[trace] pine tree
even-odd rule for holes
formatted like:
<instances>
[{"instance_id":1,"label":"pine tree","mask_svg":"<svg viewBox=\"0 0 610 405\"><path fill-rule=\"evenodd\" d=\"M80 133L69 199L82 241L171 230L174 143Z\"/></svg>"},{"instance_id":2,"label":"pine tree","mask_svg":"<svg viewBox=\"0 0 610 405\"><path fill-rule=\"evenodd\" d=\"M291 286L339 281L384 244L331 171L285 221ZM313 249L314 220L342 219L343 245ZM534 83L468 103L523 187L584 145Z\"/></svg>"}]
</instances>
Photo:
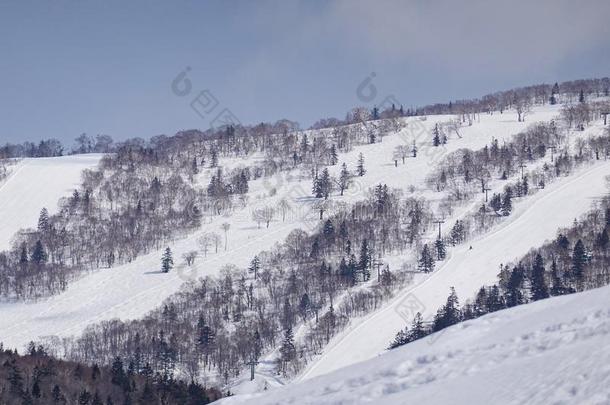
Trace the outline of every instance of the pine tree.
<instances>
[{"instance_id":1,"label":"pine tree","mask_svg":"<svg viewBox=\"0 0 610 405\"><path fill-rule=\"evenodd\" d=\"M538 253L535 258L533 268L532 266L531 281L531 289L532 299L533 301L544 299L549 297L547 285L545 279L545 271L543 257Z\"/></svg>"},{"instance_id":2,"label":"pine tree","mask_svg":"<svg viewBox=\"0 0 610 405\"><path fill-rule=\"evenodd\" d=\"M167 273L173 268L173 262L172 253L169 247L168 246L162 256L162 261L161 259L162 267L161 265L162 272Z\"/></svg>"},{"instance_id":3,"label":"pine tree","mask_svg":"<svg viewBox=\"0 0 610 405\"><path fill-rule=\"evenodd\" d=\"M326 239L331 240L334 238L335 230L332 222L331 219L327 219L327 220L324 225L323 229L323 233L326 238Z\"/></svg>"},{"instance_id":4,"label":"pine tree","mask_svg":"<svg viewBox=\"0 0 610 405\"><path fill-rule=\"evenodd\" d=\"M51 393L51 397L53 401L57 403L62 402L64 398L60 388L58 385L55 385Z\"/></svg>"},{"instance_id":5,"label":"pine tree","mask_svg":"<svg viewBox=\"0 0 610 405\"><path fill-rule=\"evenodd\" d=\"M290 362L296 358L296 349L294 341L294 336L291 328L290 327L284 330L284 338L282 344L280 348L280 358L283 364L285 370L286 364Z\"/></svg>"},{"instance_id":6,"label":"pine tree","mask_svg":"<svg viewBox=\"0 0 610 405\"><path fill-rule=\"evenodd\" d=\"M31 393L34 398L40 398L41 395L39 382L38 379L35 379L33 383Z\"/></svg>"},{"instance_id":7,"label":"pine tree","mask_svg":"<svg viewBox=\"0 0 610 405\"><path fill-rule=\"evenodd\" d=\"M116 356L114 360L111 367L111 382L116 385L124 387L126 382L126 377L123 366L123 362L120 356Z\"/></svg>"},{"instance_id":8,"label":"pine tree","mask_svg":"<svg viewBox=\"0 0 610 405\"><path fill-rule=\"evenodd\" d=\"M360 253L359 261L358 265L361 273L363 281L367 282L370 278L371 252L369 248L367 239L363 239L361 246Z\"/></svg>"},{"instance_id":9,"label":"pine tree","mask_svg":"<svg viewBox=\"0 0 610 405\"><path fill-rule=\"evenodd\" d=\"M335 165L338 163L338 157L336 147L333 143L331 146L330 153L330 165L334 166Z\"/></svg>"},{"instance_id":10,"label":"pine tree","mask_svg":"<svg viewBox=\"0 0 610 405\"><path fill-rule=\"evenodd\" d=\"M571 271L573 280L576 282L578 289L581 289L584 278L584 269L587 262L587 254L583 243L580 238L576 243L573 250Z\"/></svg>"},{"instance_id":11,"label":"pine tree","mask_svg":"<svg viewBox=\"0 0 610 405\"><path fill-rule=\"evenodd\" d=\"M435 242L435 246L437 254L437 260L443 260L446 256L446 250L445 245L442 239L438 238Z\"/></svg>"},{"instance_id":12,"label":"pine tree","mask_svg":"<svg viewBox=\"0 0 610 405\"><path fill-rule=\"evenodd\" d=\"M258 257L258 256L255 255L250 264L249 269L248 267L249 272L254 274L254 278L256 281L260 268L260 261Z\"/></svg>"},{"instance_id":13,"label":"pine tree","mask_svg":"<svg viewBox=\"0 0 610 405\"><path fill-rule=\"evenodd\" d=\"M39 240L38 240L35 245L33 252L32 251L31 261L39 265L46 263L47 259L47 255L45 251L41 241Z\"/></svg>"},{"instance_id":14,"label":"pine tree","mask_svg":"<svg viewBox=\"0 0 610 405\"><path fill-rule=\"evenodd\" d=\"M440 146L442 141L441 140L440 132L439 128L438 123L436 123L433 132L434 136L433 141L433 145L436 147Z\"/></svg>"},{"instance_id":15,"label":"pine tree","mask_svg":"<svg viewBox=\"0 0 610 405\"><path fill-rule=\"evenodd\" d=\"M400 330L396 335L394 339L390 344L389 349L394 349L409 343L409 334L407 326L406 328L405 326L404 330Z\"/></svg>"},{"instance_id":16,"label":"pine tree","mask_svg":"<svg viewBox=\"0 0 610 405\"><path fill-rule=\"evenodd\" d=\"M215 334L209 325L206 324L205 320L201 314L198 319L197 328L197 343L200 350L204 356L204 364L207 365L209 356L212 352L214 347L215 338Z\"/></svg>"},{"instance_id":17,"label":"pine tree","mask_svg":"<svg viewBox=\"0 0 610 405\"><path fill-rule=\"evenodd\" d=\"M47 209L46 208L42 208L42 209L39 216L38 223L38 231L43 234L49 231L49 214Z\"/></svg>"},{"instance_id":18,"label":"pine tree","mask_svg":"<svg viewBox=\"0 0 610 405\"><path fill-rule=\"evenodd\" d=\"M452 246L460 243L464 241L465 237L465 232L464 228L463 221L459 220L456 220L456 222L453 227L450 234Z\"/></svg>"},{"instance_id":19,"label":"pine tree","mask_svg":"<svg viewBox=\"0 0 610 405\"><path fill-rule=\"evenodd\" d=\"M452 325L456 324L462 320L462 314L459 305L459 301L456 293L454 287L451 287L450 294L447 299L446 303L443 307L439 309L435 317L433 325L433 331L439 331L443 329Z\"/></svg>"},{"instance_id":20,"label":"pine tree","mask_svg":"<svg viewBox=\"0 0 610 405\"><path fill-rule=\"evenodd\" d=\"M320 195L321 194L326 200L330 195L332 191L332 180L331 180L329 172L327 168L323 168L322 174L319 180Z\"/></svg>"},{"instance_id":21,"label":"pine tree","mask_svg":"<svg viewBox=\"0 0 610 405\"><path fill-rule=\"evenodd\" d=\"M505 189L502 200L502 206L501 210L503 216L509 216L512 211L512 189L509 185Z\"/></svg>"},{"instance_id":22,"label":"pine tree","mask_svg":"<svg viewBox=\"0 0 610 405\"><path fill-rule=\"evenodd\" d=\"M579 102L581 103L585 103L585 97L584 92L581 88L579 95Z\"/></svg>"},{"instance_id":23,"label":"pine tree","mask_svg":"<svg viewBox=\"0 0 610 405\"><path fill-rule=\"evenodd\" d=\"M420 271L422 271L426 273L431 273L434 269L434 260L432 255L427 244L424 244L419 261L419 267Z\"/></svg>"},{"instance_id":24,"label":"pine tree","mask_svg":"<svg viewBox=\"0 0 610 405\"><path fill-rule=\"evenodd\" d=\"M411 328L409 335L409 341L414 341L425 337L428 333L423 323L423 319L421 313L417 312L413 320Z\"/></svg>"},{"instance_id":25,"label":"pine tree","mask_svg":"<svg viewBox=\"0 0 610 405\"><path fill-rule=\"evenodd\" d=\"M357 172L358 176L363 177L366 172L365 165L364 167L365 162L364 160L364 156L361 152L358 157L357 170Z\"/></svg>"},{"instance_id":26,"label":"pine tree","mask_svg":"<svg viewBox=\"0 0 610 405\"><path fill-rule=\"evenodd\" d=\"M511 307L523 304L525 301L523 294L522 289L524 278L524 271L520 264L514 268L510 273L506 287L506 306Z\"/></svg>"},{"instance_id":27,"label":"pine tree","mask_svg":"<svg viewBox=\"0 0 610 405\"><path fill-rule=\"evenodd\" d=\"M559 274L556 261L553 259L551 267L551 284L550 295L555 296L563 295L569 293L569 290L565 286Z\"/></svg>"}]
</instances>

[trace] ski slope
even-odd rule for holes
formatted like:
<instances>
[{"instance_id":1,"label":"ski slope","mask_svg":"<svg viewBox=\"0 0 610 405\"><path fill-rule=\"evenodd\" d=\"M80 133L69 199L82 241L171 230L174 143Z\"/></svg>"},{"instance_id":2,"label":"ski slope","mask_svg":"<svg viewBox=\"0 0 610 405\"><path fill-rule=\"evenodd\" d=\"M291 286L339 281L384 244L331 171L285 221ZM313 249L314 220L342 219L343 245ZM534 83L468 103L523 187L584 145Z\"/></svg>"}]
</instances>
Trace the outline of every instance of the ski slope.
<instances>
[{"instance_id":1,"label":"ski slope","mask_svg":"<svg viewBox=\"0 0 610 405\"><path fill-rule=\"evenodd\" d=\"M159 268L163 248L137 258L133 262L111 268L94 271L71 283L63 293L38 302L22 302L0 303L0 340L8 347L22 348L27 342L51 335L62 337L80 334L88 324L114 318L127 319L139 318L162 303L165 298L178 291L183 283L203 276L219 274L227 265L235 265L244 269L255 255L281 242L295 229L309 231L319 224L318 213L312 206L311 177L298 169L269 178L263 178L250 182L249 200L244 207L239 207L228 216L218 216L206 219L200 230L170 244L178 268L167 274L160 273ZM366 176L355 178L354 183L341 198L336 192L330 200L347 204L366 198L367 190L380 182L407 191L412 185L418 193L430 192L424 189L424 179L442 156L461 148L478 149L489 143L491 138L507 139L537 121L547 121L557 116L558 106L537 107L525 122L517 122L515 114L482 115L479 122L461 129L462 139L452 134L447 145L436 148L432 146L430 133L436 122L449 120L450 116L430 116L425 122L413 117L407 120L407 127L400 133L387 136L379 143L357 147L351 152L339 155L339 164L328 169L332 175L338 174L342 162L346 162L350 170L354 170L360 151L365 155ZM198 249L197 238L205 232L217 232L224 238L221 226L224 222L231 225L227 234L228 250L221 246L217 254L213 247L207 257L201 255L192 267L178 266L183 253ZM259 228L251 217L252 210L258 207L277 206L281 198L287 198L292 208L285 221L279 217L273 221L268 229L263 225ZM400 162L396 168L392 159L393 149L400 144L410 146L413 141L417 142L419 150L418 158L407 158L405 165ZM239 159L220 162L225 167L250 164L254 158L250 161ZM205 169L199 179L201 186L207 185L214 169Z\"/></svg>"},{"instance_id":2,"label":"ski slope","mask_svg":"<svg viewBox=\"0 0 610 405\"><path fill-rule=\"evenodd\" d=\"M461 299L471 298L482 285L495 283L500 265L517 259L531 249L556 236L557 229L569 225L591 205L593 199L607 192L606 177L610 175L610 162L603 161L582 170L575 175L557 181L523 202L516 205L513 214L493 231L478 239L449 250L449 258L434 272L420 283L403 291L380 310L359 320L354 320L348 329L333 338L321 356L312 362L299 378L303 380L312 378L351 364L372 358L385 350L397 331L410 324L416 312L421 312L424 318L431 318L445 302L452 285Z\"/></svg>"},{"instance_id":3,"label":"ski slope","mask_svg":"<svg viewBox=\"0 0 610 405\"><path fill-rule=\"evenodd\" d=\"M498 312L448 328L436 334L386 353L374 359L359 363L307 381L257 394L243 394L221 400L222 405L250 404L265 405L293 404L298 405L331 405L371 404L398 405L423 403L430 404L610 404L610 346L608 342L610 334L610 286L591 291L544 300ZM352 353L365 350L365 346L353 346Z\"/></svg>"},{"instance_id":4,"label":"ski slope","mask_svg":"<svg viewBox=\"0 0 610 405\"><path fill-rule=\"evenodd\" d=\"M11 168L12 172L6 180L0 184L0 251L8 249L15 233L21 229L36 227L40 210L45 206L51 214L55 213L58 202L61 197L69 196L80 183L82 170L95 167L102 155L98 154L87 154L48 158L27 158L20 161Z\"/></svg>"}]
</instances>

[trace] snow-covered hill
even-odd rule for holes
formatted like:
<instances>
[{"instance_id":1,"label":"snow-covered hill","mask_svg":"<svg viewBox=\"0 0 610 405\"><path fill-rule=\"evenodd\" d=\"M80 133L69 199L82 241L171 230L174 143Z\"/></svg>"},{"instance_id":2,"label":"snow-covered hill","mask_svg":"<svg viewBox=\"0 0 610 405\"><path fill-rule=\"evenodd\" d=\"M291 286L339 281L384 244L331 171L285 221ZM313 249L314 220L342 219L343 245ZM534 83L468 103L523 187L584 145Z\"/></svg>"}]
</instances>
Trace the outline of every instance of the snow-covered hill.
<instances>
[{"instance_id":1,"label":"snow-covered hill","mask_svg":"<svg viewBox=\"0 0 610 405\"><path fill-rule=\"evenodd\" d=\"M101 158L101 154L88 154L49 158L29 158L19 161L15 166L11 167L11 173L7 179L0 184L0 250L8 249L15 233L21 229L36 226L39 214L42 208L46 207L50 213L55 213L59 198L70 196L72 192L80 183L82 170L95 167Z\"/></svg>"},{"instance_id":2,"label":"snow-covered hill","mask_svg":"<svg viewBox=\"0 0 610 405\"><path fill-rule=\"evenodd\" d=\"M230 217L215 217L202 225L201 230L171 245L175 257L179 258L184 253L198 248L197 239L204 232L222 232L220 224L227 223L231 226L227 234L228 250L220 248L218 253L210 252L207 258L199 257L193 267L162 274L158 271L162 249L140 257L130 263L112 268L95 271L70 284L67 290L61 294L39 302L27 303L0 303L0 339L9 347L22 347L32 340L51 335L66 336L78 334L90 323L114 318L129 319L139 318L162 303L163 299L176 292L185 281L210 274L216 274L228 264L246 267L253 256L281 241L294 229L308 230L318 224L317 210L313 210L311 204L311 180L307 174L295 170L270 178L264 178L250 182L249 200L246 206L236 209ZM434 193L424 189L424 179L444 155L461 148L478 149L489 143L492 138L508 139L534 122L551 120L558 115L559 106L536 107L526 123L517 122L516 115L511 113L488 115L481 115L479 121L461 129L461 139L452 134L446 146L436 148L432 146L430 133L436 122L443 122L453 117L446 116L431 116L425 121L415 118L407 119L407 128L400 133L384 137L383 142L356 147L353 151L339 156L339 165L332 167L331 174L337 174L341 163L345 162L353 171L360 151L365 155L367 174L356 178L354 184L342 197L336 193L330 199L348 203L365 198L367 190L380 182L407 191L413 186L416 193L429 195ZM281 198L289 199L292 209L284 223L278 216L267 230L264 225L259 229L250 216L255 207L277 205ZM419 148L418 158L408 158L405 164L399 163L396 168L391 157L397 145L410 146L414 140ZM221 165L229 167L250 162L240 159L234 161L222 161ZM213 168L200 175L201 185L206 186ZM27 189L28 183L24 181L21 185Z\"/></svg>"},{"instance_id":3,"label":"snow-covered hill","mask_svg":"<svg viewBox=\"0 0 610 405\"><path fill-rule=\"evenodd\" d=\"M435 404L606 404L610 403L610 292L610 286L591 291L549 299L493 313L477 319L459 324L365 362L359 363L307 381L259 394L244 394L222 400L221 405L247 404L254 403L260 405L293 404L330 405L374 403L405 405L418 403ZM352 346L351 354L366 350L366 346Z\"/></svg>"},{"instance_id":4,"label":"snow-covered hill","mask_svg":"<svg viewBox=\"0 0 610 405\"><path fill-rule=\"evenodd\" d=\"M424 318L429 318L444 304L450 288L454 286L459 297L470 299L483 284L491 284L497 280L499 265L519 258L532 248L541 245L544 241L555 237L558 228L568 226L591 205L593 198L601 196L607 191L606 179L610 174L610 162L604 161L584 169L573 176L559 180L522 203L518 204L509 219L492 232L466 244L450 250L448 260L437 270L418 284L402 292L380 310L360 319L354 319L349 328L333 338L319 359L310 363L301 376L302 380L318 376L348 365L374 357L384 351L397 331L409 324L416 312L421 312Z\"/></svg>"}]
</instances>

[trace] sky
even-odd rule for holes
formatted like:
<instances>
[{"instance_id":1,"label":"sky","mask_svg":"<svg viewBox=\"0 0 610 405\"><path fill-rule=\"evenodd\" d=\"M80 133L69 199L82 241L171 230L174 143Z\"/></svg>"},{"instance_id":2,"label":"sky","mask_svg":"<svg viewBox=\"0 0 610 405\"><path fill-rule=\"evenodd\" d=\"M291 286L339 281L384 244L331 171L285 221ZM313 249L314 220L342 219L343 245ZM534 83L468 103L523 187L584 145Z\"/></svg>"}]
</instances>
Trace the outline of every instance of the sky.
<instances>
[{"instance_id":1,"label":"sky","mask_svg":"<svg viewBox=\"0 0 610 405\"><path fill-rule=\"evenodd\" d=\"M0 1L0 144L55 137L70 145L78 134L109 134L117 140L174 133L188 128L206 129L227 119L247 124L288 118L306 127L322 117L343 117L351 107L380 105L391 99L407 107L479 96L490 92L535 83L608 76L610 64L610 2L606 0L471 1L372 1L350 0L324 1L113 1Z\"/></svg>"}]
</instances>

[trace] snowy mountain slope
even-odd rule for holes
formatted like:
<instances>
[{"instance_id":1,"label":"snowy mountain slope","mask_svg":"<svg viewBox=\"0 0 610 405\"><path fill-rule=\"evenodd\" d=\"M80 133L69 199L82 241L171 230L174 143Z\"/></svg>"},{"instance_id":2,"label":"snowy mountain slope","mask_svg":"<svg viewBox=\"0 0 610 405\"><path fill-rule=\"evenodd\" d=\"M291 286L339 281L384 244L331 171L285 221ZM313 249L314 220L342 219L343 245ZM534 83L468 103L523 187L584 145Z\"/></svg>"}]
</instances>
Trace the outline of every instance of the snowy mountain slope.
<instances>
[{"instance_id":1,"label":"snowy mountain slope","mask_svg":"<svg viewBox=\"0 0 610 405\"><path fill-rule=\"evenodd\" d=\"M224 236L220 226L226 221L231 227L227 234L228 250L221 246L216 254L213 247L206 259L201 254L192 268L176 269L168 274L159 274L160 250L138 258L131 263L94 272L71 284L64 293L36 303L0 303L0 340L10 347L22 347L30 340L49 335L67 336L80 333L89 323L115 318L130 319L140 317L161 303L164 298L177 291L184 282L208 274L216 274L229 263L245 268L253 256L281 241L293 230L299 228L307 230L319 223L317 210L312 209L311 182L308 174L294 170L271 178L263 178L250 183L249 199L246 205L235 210L231 216L215 217L202 225L201 230L170 245L176 259L189 250L198 249L197 238L204 232L217 232ZM488 143L492 136L501 139L508 138L535 121L548 121L557 115L558 107L547 106L535 109L527 123L517 123L515 115L510 113L481 116L480 121L461 129L462 139L452 134L446 147L434 148L431 144L430 131L436 122L448 120L448 116L431 116L424 122L415 117L408 120L409 126L399 134L386 136L381 143L357 147L351 152L339 155L339 165L330 169L332 173L338 172L341 163L345 161L352 170L361 151L365 155L367 174L357 178L342 198L335 193L331 199L348 203L365 198L366 190L379 182L406 190L412 185L421 191L426 176L442 156L460 148L478 149ZM252 209L264 206L276 206L281 198L286 198L293 207L284 223L279 217L266 229L264 225L259 229L251 217ZM410 158L394 167L391 154L397 145L410 145L414 139L421 150L416 159ZM205 187L213 169L208 169L199 178ZM221 162L228 166L249 163L239 158L234 162Z\"/></svg>"},{"instance_id":2,"label":"snowy mountain slope","mask_svg":"<svg viewBox=\"0 0 610 405\"><path fill-rule=\"evenodd\" d=\"M62 197L70 195L75 187L79 186L82 169L95 167L101 157L100 153L49 158L29 158L21 160L11 168L12 172L6 180L0 184L0 250L8 249L12 239L16 232L23 228L36 226L40 211L44 206L53 214L56 210L58 200Z\"/></svg>"},{"instance_id":3,"label":"snowy mountain slope","mask_svg":"<svg viewBox=\"0 0 610 405\"><path fill-rule=\"evenodd\" d=\"M508 404L542 404L557 403L610 404L610 346L608 340L610 333L610 286L591 291L539 301L490 314L455 326L377 357L304 382L258 394L237 395L220 401L222 405L254 403L261 405L290 404L332 405L370 403L397 404L425 403L430 404L468 404L485 403ZM352 354L367 348L363 346L353 346Z\"/></svg>"},{"instance_id":4,"label":"snowy mountain slope","mask_svg":"<svg viewBox=\"0 0 610 405\"><path fill-rule=\"evenodd\" d=\"M500 264L509 262L523 255L530 249L541 244L546 240L554 237L558 228L569 225L590 206L591 199L606 192L606 177L610 175L610 162L603 161L581 171L577 175L559 180L522 203L516 205L515 210L508 220L493 231L472 242L449 250L449 259L444 262L441 267L420 283L402 292L380 310L362 319L353 320L349 328L332 339L322 355L318 359L311 362L301 376L301 380L309 379L357 362L372 358L384 351L397 331L410 323L416 312L421 312L425 319L432 316L445 301L450 287L454 286L459 297L463 298L472 297L483 284L490 284L496 280Z\"/></svg>"}]
</instances>

